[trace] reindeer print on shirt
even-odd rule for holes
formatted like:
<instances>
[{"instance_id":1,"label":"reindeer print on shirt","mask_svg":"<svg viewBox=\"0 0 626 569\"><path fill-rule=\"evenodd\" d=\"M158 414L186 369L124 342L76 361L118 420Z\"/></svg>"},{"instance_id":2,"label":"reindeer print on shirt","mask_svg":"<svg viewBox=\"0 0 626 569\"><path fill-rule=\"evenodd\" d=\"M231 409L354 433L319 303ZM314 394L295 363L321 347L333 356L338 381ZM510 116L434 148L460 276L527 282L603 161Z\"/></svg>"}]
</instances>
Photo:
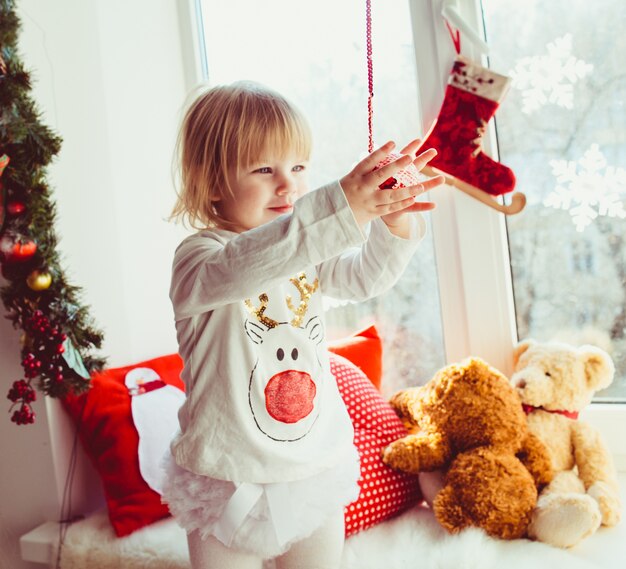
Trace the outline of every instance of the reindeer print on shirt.
<instances>
[{"instance_id":1,"label":"reindeer print on shirt","mask_svg":"<svg viewBox=\"0 0 626 569\"><path fill-rule=\"evenodd\" d=\"M265 293L259 296L260 305L256 308L249 299L244 302L250 313L255 316L255 320L247 319L245 325L247 336L257 347L257 359L250 373L248 395L249 405L255 422L260 431L273 440L287 442L298 441L309 433L319 415L317 403L321 398L323 372L318 350L324 336L323 324L318 316L311 318L303 325L310 297L318 289L318 279L309 285L303 272L290 280L300 293L300 303L294 307L290 295L285 298L289 310L295 315L291 322L278 322L265 314L269 299Z\"/></svg>"}]
</instances>

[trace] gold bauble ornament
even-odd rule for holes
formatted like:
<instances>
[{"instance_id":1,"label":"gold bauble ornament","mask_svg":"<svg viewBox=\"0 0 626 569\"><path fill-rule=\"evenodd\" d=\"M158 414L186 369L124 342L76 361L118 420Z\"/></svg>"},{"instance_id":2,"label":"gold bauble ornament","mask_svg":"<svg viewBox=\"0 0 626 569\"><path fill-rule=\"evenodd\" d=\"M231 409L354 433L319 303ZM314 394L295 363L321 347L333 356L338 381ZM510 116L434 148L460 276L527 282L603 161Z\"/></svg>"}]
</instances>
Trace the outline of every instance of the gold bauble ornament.
<instances>
[{"instance_id":1,"label":"gold bauble ornament","mask_svg":"<svg viewBox=\"0 0 626 569\"><path fill-rule=\"evenodd\" d=\"M52 282L52 278L50 273L44 271L34 270L29 275L26 280L28 287L35 291L41 291L45 290L49 288Z\"/></svg>"}]
</instances>

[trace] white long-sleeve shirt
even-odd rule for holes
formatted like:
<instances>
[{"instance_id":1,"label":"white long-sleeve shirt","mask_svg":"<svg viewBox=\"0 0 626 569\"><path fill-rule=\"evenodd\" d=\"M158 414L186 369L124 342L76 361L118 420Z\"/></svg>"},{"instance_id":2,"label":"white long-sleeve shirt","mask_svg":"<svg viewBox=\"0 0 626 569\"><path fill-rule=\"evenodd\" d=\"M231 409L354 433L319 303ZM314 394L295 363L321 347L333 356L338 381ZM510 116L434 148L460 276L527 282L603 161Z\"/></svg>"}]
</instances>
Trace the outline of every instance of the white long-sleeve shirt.
<instances>
[{"instance_id":1,"label":"white long-sleeve shirt","mask_svg":"<svg viewBox=\"0 0 626 569\"><path fill-rule=\"evenodd\" d=\"M381 220L374 220L366 237L356 222L338 181L299 198L292 213L240 234L218 229L201 231L185 239L175 252L170 296L173 303L180 354L185 365L182 374L188 396L179 413L180 433L171 445L174 460L185 469L215 478L237 482L267 483L291 481L311 476L335 465L352 444L353 428L330 370L326 347L321 293L340 299L364 300L392 287L404 270L424 233L424 220L418 215L410 240L393 236Z\"/></svg>"}]
</instances>

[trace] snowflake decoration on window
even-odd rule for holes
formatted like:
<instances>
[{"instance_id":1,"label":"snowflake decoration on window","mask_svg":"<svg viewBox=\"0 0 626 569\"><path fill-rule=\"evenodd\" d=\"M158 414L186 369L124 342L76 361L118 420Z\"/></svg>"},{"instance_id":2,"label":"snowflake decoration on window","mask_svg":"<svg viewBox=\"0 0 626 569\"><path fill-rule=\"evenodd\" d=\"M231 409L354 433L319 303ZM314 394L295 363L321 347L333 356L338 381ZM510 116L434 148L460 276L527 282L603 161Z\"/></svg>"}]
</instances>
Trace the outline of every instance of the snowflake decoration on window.
<instances>
[{"instance_id":1,"label":"snowflake decoration on window","mask_svg":"<svg viewBox=\"0 0 626 569\"><path fill-rule=\"evenodd\" d=\"M578 162L563 160L551 160L552 173L556 178L557 185L543 202L545 206L567 210L571 216L578 232L582 232L598 215L611 217L626 218L626 212L622 195L626 194L626 169L608 166L605 158L597 144L592 144Z\"/></svg>"},{"instance_id":2,"label":"snowflake decoration on window","mask_svg":"<svg viewBox=\"0 0 626 569\"><path fill-rule=\"evenodd\" d=\"M568 109L573 108L573 85L590 73L593 69L593 65L576 58L571 54L572 44L572 34L567 34L546 45L547 54L543 55L525 57L518 60L515 67L509 74L512 78L512 85L522 91L522 111L528 115L549 102Z\"/></svg>"}]
</instances>

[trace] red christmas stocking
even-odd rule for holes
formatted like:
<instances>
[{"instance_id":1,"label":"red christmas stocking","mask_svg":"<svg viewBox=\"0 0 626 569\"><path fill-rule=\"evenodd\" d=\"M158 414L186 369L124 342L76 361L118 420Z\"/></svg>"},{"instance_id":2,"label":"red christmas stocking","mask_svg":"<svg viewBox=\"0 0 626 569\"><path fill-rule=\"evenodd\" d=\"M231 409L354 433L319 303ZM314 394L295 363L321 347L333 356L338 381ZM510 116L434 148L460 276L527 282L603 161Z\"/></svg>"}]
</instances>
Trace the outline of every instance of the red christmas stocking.
<instances>
[{"instance_id":1,"label":"red christmas stocking","mask_svg":"<svg viewBox=\"0 0 626 569\"><path fill-rule=\"evenodd\" d=\"M439 153L428 165L490 194L496 196L512 191L515 185L515 176L511 169L493 160L482 151L481 141L489 120L492 118L509 88L510 78L493 72L459 55L454 64L447 86L443 103L437 119L433 127L422 144L421 148L435 148Z\"/></svg>"}]
</instances>

